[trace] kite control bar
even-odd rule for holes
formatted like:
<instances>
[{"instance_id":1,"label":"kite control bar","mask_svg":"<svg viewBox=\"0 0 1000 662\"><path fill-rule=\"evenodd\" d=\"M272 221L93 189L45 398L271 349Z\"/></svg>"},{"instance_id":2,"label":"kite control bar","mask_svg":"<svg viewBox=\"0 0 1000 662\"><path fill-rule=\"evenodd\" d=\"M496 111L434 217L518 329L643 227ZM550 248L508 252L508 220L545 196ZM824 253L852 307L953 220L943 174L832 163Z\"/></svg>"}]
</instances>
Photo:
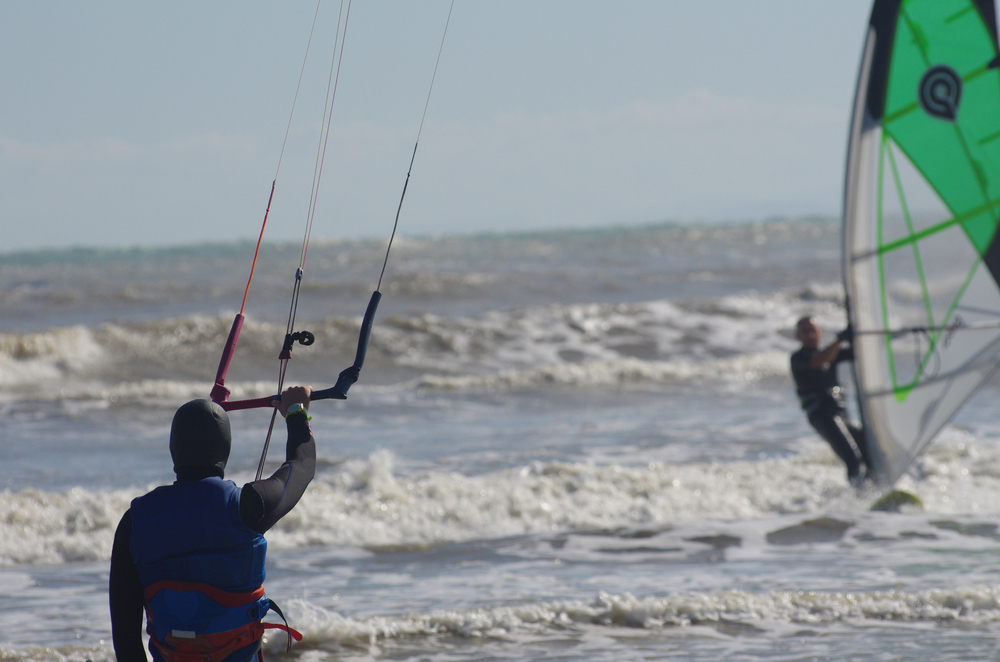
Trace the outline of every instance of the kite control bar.
<instances>
[{"instance_id":1,"label":"kite control bar","mask_svg":"<svg viewBox=\"0 0 1000 662\"><path fill-rule=\"evenodd\" d=\"M332 387L325 389L313 391L310 398L311 401L327 399L335 399L344 400L351 385L357 381L364 362L375 315L381 296L380 291L375 291L372 295L362 322L354 364L340 373L336 384ZM244 400L217 402L226 411L268 407L274 407L274 401L280 400L280 395Z\"/></svg>"}]
</instances>

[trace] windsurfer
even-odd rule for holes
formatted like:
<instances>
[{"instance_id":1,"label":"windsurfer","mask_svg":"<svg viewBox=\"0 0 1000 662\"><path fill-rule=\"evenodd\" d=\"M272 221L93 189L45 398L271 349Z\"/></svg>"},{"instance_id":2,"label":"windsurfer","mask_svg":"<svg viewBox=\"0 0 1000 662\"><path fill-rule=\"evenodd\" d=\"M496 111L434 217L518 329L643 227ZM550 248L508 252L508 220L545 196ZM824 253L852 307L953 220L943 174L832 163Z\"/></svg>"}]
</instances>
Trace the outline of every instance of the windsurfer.
<instances>
[{"instance_id":1,"label":"windsurfer","mask_svg":"<svg viewBox=\"0 0 1000 662\"><path fill-rule=\"evenodd\" d=\"M798 396L810 423L827 442L846 465L848 478L852 485L859 486L871 475L872 468L863 431L849 422L837 376L837 363L853 360L853 351L849 344L850 338L849 328L839 332L834 342L820 350L822 330L812 317L803 317L796 323L796 337L803 346L791 355L791 371L796 383Z\"/></svg>"},{"instance_id":2,"label":"windsurfer","mask_svg":"<svg viewBox=\"0 0 1000 662\"><path fill-rule=\"evenodd\" d=\"M145 607L150 651L155 662L183 662L196 659L214 662L243 662L256 656L265 626L281 628L297 638L299 634L279 625L261 624L261 618L270 608L281 614L263 593L266 542L262 535L295 506L316 472L316 445L309 425L308 408L311 386L288 387L274 403L287 422L286 460L271 477L244 484L242 488L222 479L231 448L230 422L222 407L207 400L195 400L180 407L173 418L169 446L177 480L132 501L117 527L112 550L109 589L114 649L119 662L145 662L141 639L142 613Z\"/></svg>"}]
</instances>

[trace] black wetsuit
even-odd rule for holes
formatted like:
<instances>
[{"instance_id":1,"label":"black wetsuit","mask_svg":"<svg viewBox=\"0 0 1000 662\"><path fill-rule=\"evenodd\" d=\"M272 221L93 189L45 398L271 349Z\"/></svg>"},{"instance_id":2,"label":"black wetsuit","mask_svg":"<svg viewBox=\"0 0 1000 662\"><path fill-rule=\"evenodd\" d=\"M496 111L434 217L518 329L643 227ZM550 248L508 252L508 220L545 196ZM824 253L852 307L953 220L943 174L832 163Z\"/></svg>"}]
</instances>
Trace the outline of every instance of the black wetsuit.
<instances>
[{"instance_id":1,"label":"black wetsuit","mask_svg":"<svg viewBox=\"0 0 1000 662\"><path fill-rule=\"evenodd\" d=\"M797 386L797 392L803 409L807 414L809 422L829 444L846 465L849 480L855 482L863 476L862 466L870 472L870 464L864 432L849 423L837 377L837 363L853 360L853 351L849 348L840 350L834 359L826 367L810 368L808 363L822 350L803 347L791 355L791 370Z\"/></svg>"},{"instance_id":2,"label":"black wetsuit","mask_svg":"<svg viewBox=\"0 0 1000 662\"><path fill-rule=\"evenodd\" d=\"M296 505L315 473L316 459L316 446L306 416L294 415L287 419L288 439L286 447L286 462L269 478L245 484L240 493L240 517L244 524L254 531L263 534ZM132 528L131 511L127 510L121 519L115 534L111 558L109 592L114 648L118 662L147 662L147 657L142 643L143 593L144 589L130 551ZM178 474L178 483L219 475L207 467L204 471Z\"/></svg>"}]
</instances>

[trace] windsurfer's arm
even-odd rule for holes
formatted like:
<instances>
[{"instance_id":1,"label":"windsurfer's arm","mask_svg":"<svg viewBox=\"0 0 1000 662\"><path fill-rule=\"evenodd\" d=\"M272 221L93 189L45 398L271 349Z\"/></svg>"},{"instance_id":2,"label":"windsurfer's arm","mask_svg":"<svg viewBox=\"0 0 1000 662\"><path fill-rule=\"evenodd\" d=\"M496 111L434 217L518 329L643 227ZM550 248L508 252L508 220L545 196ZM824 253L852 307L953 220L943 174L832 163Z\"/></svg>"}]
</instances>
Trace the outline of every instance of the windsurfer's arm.
<instances>
[{"instance_id":1,"label":"windsurfer's arm","mask_svg":"<svg viewBox=\"0 0 1000 662\"><path fill-rule=\"evenodd\" d=\"M109 598L111 617L113 645L118 662L146 662L147 658L143 646L142 638L143 590L137 567L132 558L130 550L132 523L130 511L126 511L120 521L115 534L112 552L109 585Z\"/></svg>"},{"instance_id":2,"label":"windsurfer's arm","mask_svg":"<svg viewBox=\"0 0 1000 662\"><path fill-rule=\"evenodd\" d=\"M809 369L820 369L832 362L837 356L841 349L841 341L837 340L825 348L820 351L815 353L811 358L808 365Z\"/></svg>"},{"instance_id":3,"label":"windsurfer's arm","mask_svg":"<svg viewBox=\"0 0 1000 662\"><path fill-rule=\"evenodd\" d=\"M316 460L316 444L309 425L308 416L299 413L289 415L286 419L288 438L286 445L286 460L271 477L245 484L241 490L240 513L242 522L257 533L264 533L296 505L315 474ZM308 404L310 387L293 387L284 392L278 409L284 416L289 406L296 402Z\"/></svg>"}]
</instances>

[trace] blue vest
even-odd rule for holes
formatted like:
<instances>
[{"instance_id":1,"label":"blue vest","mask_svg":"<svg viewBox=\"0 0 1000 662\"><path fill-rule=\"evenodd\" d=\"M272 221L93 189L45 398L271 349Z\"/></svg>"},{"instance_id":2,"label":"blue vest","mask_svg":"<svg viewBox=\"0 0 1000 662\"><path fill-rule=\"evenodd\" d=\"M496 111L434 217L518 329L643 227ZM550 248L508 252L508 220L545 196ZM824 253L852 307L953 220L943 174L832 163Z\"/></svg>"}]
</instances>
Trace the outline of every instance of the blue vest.
<instances>
[{"instance_id":1,"label":"blue vest","mask_svg":"<svg viewBox=\"0 0 1000 662\"><path fill-rule=\"evenodd\" d=\"M130 549L145 590L148 631L162 653L183 641L238 630L260 620L271 605L262 590L266 545L264 537L243 525L239 513L240 490L233 481L211 478L160 487L131 502L132 533ZM158 653L151 638L150 649L156 659Z\"/></svg>"}]
</instances>

